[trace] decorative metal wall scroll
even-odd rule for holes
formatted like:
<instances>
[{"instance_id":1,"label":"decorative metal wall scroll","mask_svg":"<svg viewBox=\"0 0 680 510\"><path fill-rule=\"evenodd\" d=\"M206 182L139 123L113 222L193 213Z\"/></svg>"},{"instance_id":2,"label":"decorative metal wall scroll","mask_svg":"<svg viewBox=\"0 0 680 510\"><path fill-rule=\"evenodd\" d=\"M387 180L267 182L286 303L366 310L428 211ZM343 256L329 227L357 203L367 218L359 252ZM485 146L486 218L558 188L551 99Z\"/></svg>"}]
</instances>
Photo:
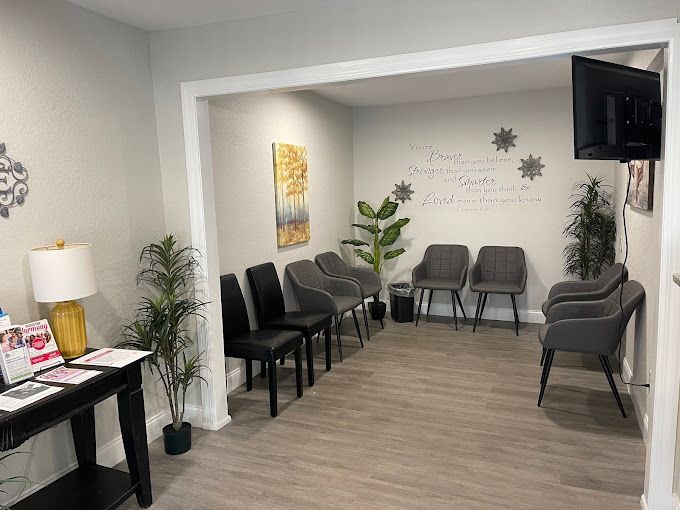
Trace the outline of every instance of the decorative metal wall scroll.
<instances>
[{"instance_id":1,"label":"decorative metal wall scroll","mask_svg":"<svg viewBox=\"0 0 680 510\"><path fill-rule=\"evenodd\" d=\"M542 157L540 156L535 158L531 153L528 158L524 159L520 158L522 165L517 169L522 171L522 178L529 177L532 182L534 178L538 176L542 176L541 170L546 167L541 162Z\"/></svg>"},{"instance_id":2,"label":"decorative metal wall scroll","mask_svg":"<svg viewBox=\"0 0 680 510\"><path fill-rule=\"evenodd\" d=\"M4 143L0 143L0 216L4 218L9 218L9 211L11 207L23 205L29 190L27 183L28 173L25 167L19 162L14 160L6 154L6 147Z\"/></svg>"},{"instance_id":3,"label":"decorative metal wall scroll","mask_svg":"<svg viewBox=\"0 0 680 510\"><path fill-rule=\"evenodd\" d=\"M411 183L407 184L402 179L401 184L395 184L395 190L391 193L395 195L395 199L401 201L402 205L407 200L411 200L410 195L414 193L414 190L411 189Z\"/></svg>"},{"instance_id":4,"label":"decorative metal wall scroll","mask_svg":"<svg viewBox=\"0 0 680 510\"><path fill-rule=\"evenodd\" d=\"M516 146L514 142L517 136L512 133L513 129L511 128L506 131L502 126L500 131L496 133L496 132L493 133L494 139L491 143L497 146L497 151L503 149L507 153L509 148Z\"/></svg>"}]
</instances>

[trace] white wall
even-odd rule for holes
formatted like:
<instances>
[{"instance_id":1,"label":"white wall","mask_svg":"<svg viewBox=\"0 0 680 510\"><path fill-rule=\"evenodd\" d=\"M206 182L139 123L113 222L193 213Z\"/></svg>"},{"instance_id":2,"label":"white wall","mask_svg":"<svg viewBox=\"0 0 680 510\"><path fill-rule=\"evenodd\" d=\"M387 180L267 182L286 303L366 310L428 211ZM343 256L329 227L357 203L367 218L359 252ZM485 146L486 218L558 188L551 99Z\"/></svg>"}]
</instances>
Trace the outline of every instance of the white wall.
<instances>
[{"instance_id":1,"label":"white wall","mask_svg":"<svg viewBox=\"0 0 680 510\"><path fill-rule=\"evenodd\" d=\"M404 180L415 192L407 202L399 207L396 217L410 217L411 221L402 231L402 244L408 252L386 264L385 281L410 281L412 268L420 261L429 244L460 244L468 246L472 264L482 245L514 245L524 248L528 267L527 292L517 299L521 320L544 321L540 309L550 287L563 279L562 249L566 245L562 233L568 215L572 185L586 177L585 172L610 179L614 165L610 162L576 161L573 156L571 89L562 88L452 100L355 109L354 122L355 172L355 196L376 204L394 190L394 184ZM486 317L511 320L512 310L509 296L489 296ZM542 157L542 175L529 180L517 169L530 154ZM507 154L491 143L502 125L518 136ZM447 292L435 292L432 313L452 316L451 297ZM474 314L477 296L466 288L461 295L469 314Z\"/></svg>"},{"instance_id":2,"label":"white wall","mask_svg":"<svg viewBox=\"0 0 680 510\"><path fill-rule=\"evenodd\" d=\"M119 336L121 324L128 318L135 299L135 275L140 247L165 232L147 36L144 32L59 1L22 0L2 2L0 21L0 66L3 74L0 98L0 142L6 142L8 153L28 167L30 192L23 207L11 210L9 219L0 220L0 255L4 271L0 306L8 311L16 324L49 316L49 308L33 302L27 250L38 245L49 244L61 237L71 242L86 241L93 244L99 293L84 300L90 346L111 345ZM69 426L64 424L37 436L29 478L36 483L67 467L74 459ZM115 400L110 400L96 407L98 446L106 445L119 435ZM0 466L0 477L23 473L25 456L11 460L6 471ZM156 414L162 404L153 399L151 382L147 388L147 417ZM32 440L19 447L20 451L30 451Z\"/></svg>"},{"instance_id":3,"label":"white wall","mask_svg":"<svg viewBox=\"0 0 680 510\"><path fill-rule=\"evenodd\" d=\"M211 138L221 274L236 273L245 296L252 325L256 327L256 314L251 301L249 284L245 275L246 268L263 262L274 261L280 278L284 281L284 294L289 310L297 306L284 274L285 264L302 259L313 259L319 252L338 250L338 242L348 234L353 213L352 113L350 108L310 92L287 93L215 98L210 100ZM306 146L308 154L309 183L310 241L284 248L277 248L276 235L274 182L272 162L272 141ZM242 364L240 360L229 360L230 381L238 385L240 375L234 373Z\"/></svg>"}]
</instances>

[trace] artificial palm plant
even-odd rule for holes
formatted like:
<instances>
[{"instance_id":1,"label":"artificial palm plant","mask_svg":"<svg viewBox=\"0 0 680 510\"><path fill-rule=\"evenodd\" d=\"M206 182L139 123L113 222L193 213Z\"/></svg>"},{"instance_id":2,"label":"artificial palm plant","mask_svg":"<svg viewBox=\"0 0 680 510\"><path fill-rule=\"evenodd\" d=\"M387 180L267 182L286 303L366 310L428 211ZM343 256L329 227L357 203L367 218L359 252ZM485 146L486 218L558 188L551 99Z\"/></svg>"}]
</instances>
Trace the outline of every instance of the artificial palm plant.
<instances>
[{"instance_id":1,"label":"artificial palm plant","mask_svg":"<svg viewBox=\"0 0 680 510\"><path fill-rule=\"evenodd\" d=\"M385 227L383 222L393 216L397 211L398 203L392 202L386 197L376 212L367 202L359 201L357 205L359 213L372 221L368 224L353 223L352 226L365 230L371 234L370 243L361 239L345 239L341 243L355 246L355 255L370 264L376 273L380 274L385 261L398 257L405 252L404 247L392 250L384 250L391 245L400 237L402 227L409 223L410 218L402 218ZM368 247L370 251L362 250L363 245Z\"/></svg>"},{"instance_id":2,"label":"artificial palm plant","mask_svg":"<svg viewBox=\"0 0 680 510\"><path fill-rule=\"evenodd\" d=\"M174 235L167 235L158 243L153 243L143 248L140 257L141 268L137 276L137 282L144 292L137 306L134 320L123 328L124 339L119 343L120 347L151 351L150 355L146 358L153 372L157 373L166 393L172 419L172 430L177 432L189 424L183 424L186 392L191 383L201 378L201 353L193 348L193 339L189 329L194 319L201 318L206 304L194 297L194 282L198 265L196 258L196 250L189 246L179 247Z\"/></svg>"},{"instance_id":3,"label":"artificial palm plant","mask_svg":"<svg viewBox=\"0 0 680 510\"><path fill-rule=\"evenodd\" d=\"M616 225L611 186L603 184L603 177L594 177L587 174L587 179L576 184L571 197L573 201L570 207L569 221L563 232L569 242L563 251L565 275L575 275L584 280L595 278L599 277L604 271L614 263L615 257Z\"/></svg>"}]
</instances>

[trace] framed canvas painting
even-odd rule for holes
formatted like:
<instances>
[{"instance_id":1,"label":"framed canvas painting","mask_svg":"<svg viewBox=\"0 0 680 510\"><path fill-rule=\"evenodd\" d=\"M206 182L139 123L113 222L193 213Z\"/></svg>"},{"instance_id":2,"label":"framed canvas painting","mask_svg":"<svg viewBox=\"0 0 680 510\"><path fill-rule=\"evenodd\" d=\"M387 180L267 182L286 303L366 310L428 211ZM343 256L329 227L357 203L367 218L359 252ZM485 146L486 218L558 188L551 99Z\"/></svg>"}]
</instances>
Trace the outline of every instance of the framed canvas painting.
<instances>
[{"instance_id":1,"label":"framed canvas painting","mask_svg":"<svg viewBox=\"0 0 680 510\"><path fill-rule=\"evenodd\" d=\"M310 241L307 152L305 146L279 143L272 143L275 191L277 238L277 247L284 247Z\"/></svg>"},{"instance_id":2,"label":"framed canvas painting","mask_svg":"<svg viewBox=\"0 0 680 510\"><path fill-rule=\"evenodd\" d=\"M631 162L631 178L630 187L627 199L627 203L633 207L643 210L650 211L653 207L654 173L654 161L643 161L637 160Z\"/></svg>"}]
</instances>

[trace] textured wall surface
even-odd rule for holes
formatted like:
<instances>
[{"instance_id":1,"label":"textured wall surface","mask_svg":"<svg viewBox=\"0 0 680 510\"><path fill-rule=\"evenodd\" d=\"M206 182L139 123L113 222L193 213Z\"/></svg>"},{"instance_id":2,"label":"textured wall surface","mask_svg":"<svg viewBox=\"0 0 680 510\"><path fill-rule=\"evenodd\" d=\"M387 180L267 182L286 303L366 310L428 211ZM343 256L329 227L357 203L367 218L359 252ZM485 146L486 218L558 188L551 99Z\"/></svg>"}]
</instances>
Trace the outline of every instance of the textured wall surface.
<instances>
[{"instance_id":1,"label":"textured wall surface","mask_svg":"<svg viewBox=\"0 0 680 510\"><path fill-rule=\"evenodd\" d=\"M518 309L531 312L530 319L542 321L541 306L553 284L564 279L562 253L565 243L562 232L569 213L570 195L573 185L586 177L585 172L611 179L614 164L610 162L574 161L573 153L571 91L567 88L552 89L445 101L354 109L355 193L357 198L376 203L392 191L395 183L410 182L415 193L399 208L397 216L412 218L403 231L401 244L408 252L387 264L384 278L388 281L410 281L412 268L420 261L427 246L435 243L467 245L472 262L482 245L510 245L523 247L528 267L527 292L518 298ZM517 169L530 154L542 158L542 175L530 180ZM501 126L514 131L516 145L506 153L491 143ZM510 320L512 303L507 296L489 296L488 308L498 310L498 316ZM436 314L452 314L450 295L444 291L434 294L433 309ZM454 173L430 175L410 174L415 165L420 170L443 169ZM477 295L466 288L461 297L469 308L476 306ZM448 202L452 195L458 200L477 200L476 204ZM479 163L457 164L451 155L465 161L483 161ZM512 158L511 162L496 162L496 158ZM501 204L501 200L518 200Z\"/></svg>"},{"instance_id":2,"label":"textured wall surface","mask_svg":"<svg viewBox=\"0 0 680 510\"><path fill-rule=\"evenodd\" d=\"M272 260L282 280L286 264L305 258L313 260L318 253L339 250L338 242L348 235L353 214L352 110L308 91L281 94L252 95L235 98L217 98L210 101L211 138L221 274L236 273L245 296L252 324L256 327L256 316L250 297L250 290L245 273L247 267ZM306 146L308 155L310 229L311 241L283 248L277 248L276 237L274 182L272 162L272 141ZM288 283L284 279L284 293L289 309L297 306ZM240 364L240 360L230 360L231 371Z\"/></svg>"},{"instance_id":3,"label":"textured wall surface","mask_svg":"<svg viewBox=\"0 0 680 510\"><path fill-rule=\"evenodd\" d=\"M140 247L165 232L147 36L144 32L59 1L3 1L0 19L0 66L3 72L0 100L0 142L5 142L9 153L28 167L30 191L24 207L12 209L9 220L0 220L0 258L5 269L0 304L18 324L49 315L49 306L34 303L26 251L33 247L52 243L60 237L70 242L92 242L99 293L82 301L86 310L89 346L111 345L118 337L122 322L128 318L135 299L135 275ZM69 426L64 424L37 437L30 478L38 482L73 461ZM97 434L100 447L119 434L114 400L97 405ZM160 406L148 390L147 415L152 415ZM13 468L23 469L24 458L14 460ZM28 452L31 442L19 448Z\"/></svg>"}]
</instances>

